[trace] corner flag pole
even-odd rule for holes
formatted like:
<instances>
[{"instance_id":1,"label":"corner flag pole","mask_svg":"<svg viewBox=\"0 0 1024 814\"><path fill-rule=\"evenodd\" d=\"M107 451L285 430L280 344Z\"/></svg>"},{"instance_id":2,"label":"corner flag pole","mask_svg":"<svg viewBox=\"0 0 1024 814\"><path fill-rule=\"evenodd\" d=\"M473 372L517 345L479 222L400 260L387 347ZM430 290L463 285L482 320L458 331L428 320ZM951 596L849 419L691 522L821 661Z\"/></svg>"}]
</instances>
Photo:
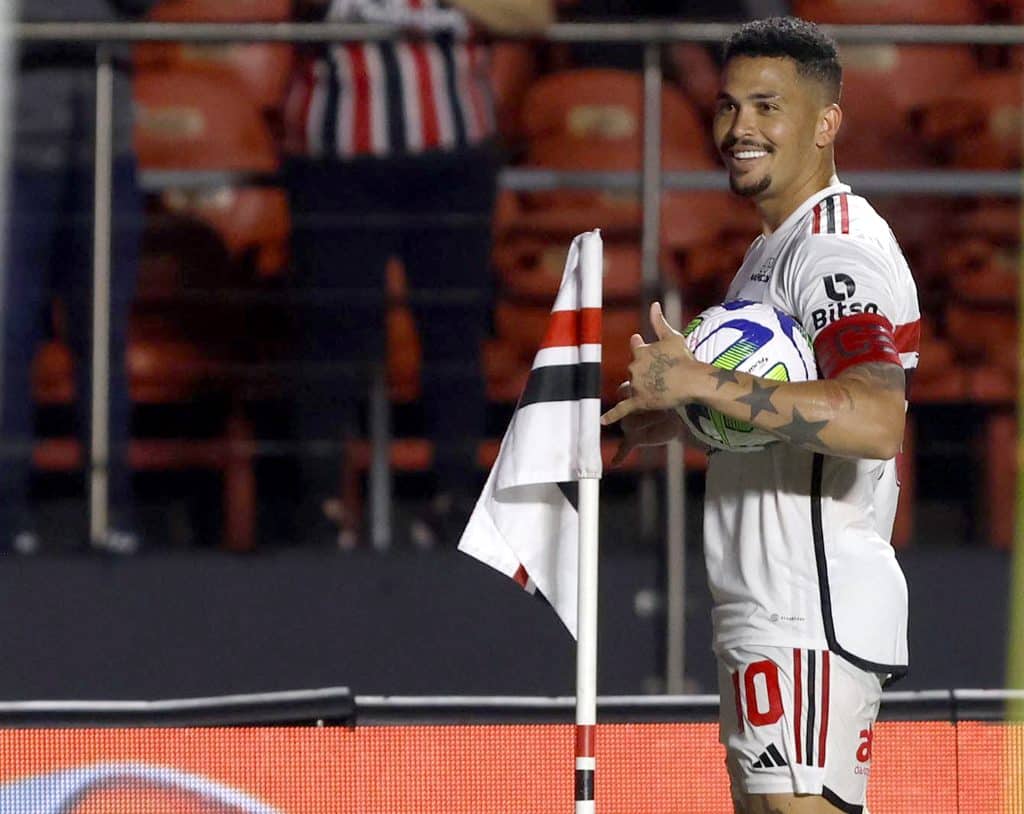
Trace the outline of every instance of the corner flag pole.
<instances>
[{"instance_id":1,"label":"corner flag pole","mask_svg":"<svg viewBox=\"0 0 1024 814\"><path fill-rule=\"evenodd\" d=\"M578 487L579 540L577 605L578 617L576 675L575 779L575 814L595 814L595 755L598 603L598 559L600 459L598 454L595 472L581 472ZM592 306L601 304L603 265L603 245L599 231L594 230L583 237L580 252L581 301ZM600 406L594 416L582 411L580 421L593 422L598 433ZM589 458L581 448L581 460Z\"/></svg>"}]
</instances>

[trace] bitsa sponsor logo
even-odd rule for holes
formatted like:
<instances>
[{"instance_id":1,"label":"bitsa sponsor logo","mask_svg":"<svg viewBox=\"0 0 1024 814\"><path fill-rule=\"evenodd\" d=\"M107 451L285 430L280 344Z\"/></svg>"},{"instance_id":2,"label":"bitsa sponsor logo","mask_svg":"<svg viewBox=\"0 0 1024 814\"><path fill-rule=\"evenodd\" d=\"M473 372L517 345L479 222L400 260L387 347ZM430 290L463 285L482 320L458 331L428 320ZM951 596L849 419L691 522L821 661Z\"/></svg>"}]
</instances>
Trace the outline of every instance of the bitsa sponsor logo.
<instances>
[{"instance_id":1,"label":"bitsa sponsor logo","mask_svg":"<svg viewBox=\"0 0 1024 814\"><path fill-rule=\"evenodd\" d=\"M824 276L823 283L826 295L832 302L823 308L817 309L812 312L812 318L814 329L819 330L830 324L848 316L865 313L878 313L878 304L871 302L851 301L856 292L856 283L849 275L842 273Z\"/></svg>"}]
</instances>

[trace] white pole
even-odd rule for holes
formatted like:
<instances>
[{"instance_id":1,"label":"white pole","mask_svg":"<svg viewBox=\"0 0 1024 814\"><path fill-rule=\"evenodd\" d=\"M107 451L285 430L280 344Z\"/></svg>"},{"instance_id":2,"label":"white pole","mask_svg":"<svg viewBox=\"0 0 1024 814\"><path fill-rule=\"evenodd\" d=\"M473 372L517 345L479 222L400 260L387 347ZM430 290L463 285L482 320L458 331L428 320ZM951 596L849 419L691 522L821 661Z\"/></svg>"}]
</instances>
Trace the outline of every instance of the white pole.
<instances>
[{"instance_id":1,"label":"white pole","mask_svg":"<svg viewBox=\"0 0 1024 814\"><path fill-rule=\"evenodd\" d=\"M579 481L579 502L578 506L580 523L579 558L576 719L575 795L575 814L594 814L595 743L597 681L598 539L599 493L600 479L588 478Z\"/></svg>"},{"instance_id":2,"label":"white pole","mask_svg":"<svg viewBox=\"0 0 1024 814\"><path fill-rule=\"evenodd\" d=\"M600 447L600 400L596 398L581 399L579 464L580 470L578 510L579 522L577 617L576 735L575 764L575 814L595 814L595 750L597 679L598 580L599 494L601 468ZM600 310L602 303L603 271L603 245L599 230L584 235L580 249L580 301L583 308Z\"/></svg>"},{"instance_id":3,"label":"white pole","mask_svg":"<svg viewBox=\"0 0 1024 814\"><path fill-rule=\"evenodd\" d=\"M666 639L665 663L666 690L671 696L685 693L686 572L686 484L685 451L682 440L674 439L667 447L666 480L666 617L665 627ZM664 303L666 317L672 325L682 328L682 301L678 286L672 285L665 290Z\"/></svg>"}]
</instances>

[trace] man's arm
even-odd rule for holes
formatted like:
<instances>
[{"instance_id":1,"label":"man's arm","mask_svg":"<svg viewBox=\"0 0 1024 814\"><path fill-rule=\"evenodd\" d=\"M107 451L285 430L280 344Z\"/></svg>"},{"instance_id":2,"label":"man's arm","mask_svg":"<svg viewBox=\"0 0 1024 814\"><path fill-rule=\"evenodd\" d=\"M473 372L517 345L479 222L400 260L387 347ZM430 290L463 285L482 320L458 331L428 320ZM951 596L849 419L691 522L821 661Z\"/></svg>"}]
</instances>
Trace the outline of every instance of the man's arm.
<instances>
[{"instance_id":1,"label":"man's arm","mask_svg":"<svg viewBox=\"0 0 1024 814\"><path fill-rule=\"evenodd\" d=\"M684 338L665 321L658 303L653 304L650 317L659 340L651 344L633 343L634 360L629 367L631 394L602 417L602 423L611 424L635 412L675 408L695 401L763 429L790 443L817 452L843 457L889 459L899 452L905 419L905 377L902 367L890 361L869 361L848 367L835 378L809 382L780 383L698 362L687 348Z\"/></svg>"},{"instance_id":2,"label":"man's arm","mask_svg":"<svg viewBox=\"0 0 1024 814\"><path fill-rule=\"evenodd\" d=\"M731 373L694 361L703 369L690 373L693 379L688 388L694 393L690 400L697 401L734 418L745 420L785 441L816 452L845 457L883 459L895 457L901 446L905 417L905 375L901 366L890 362L869 362L852 366L833 379L808 382L779 383L743 373Z\"/></svg>"},{"instance_id":3,"label":"man's arm","mask_svg":"<svg viewBox=\"0 0 1024 814\"><path fill-rule=\"evenodd\" d=\"M447 0L448 5L459 9L491 31L498 34L523 34L538 33L554 22L555 17L552 0Z\"/></svg>"}]
</instances>

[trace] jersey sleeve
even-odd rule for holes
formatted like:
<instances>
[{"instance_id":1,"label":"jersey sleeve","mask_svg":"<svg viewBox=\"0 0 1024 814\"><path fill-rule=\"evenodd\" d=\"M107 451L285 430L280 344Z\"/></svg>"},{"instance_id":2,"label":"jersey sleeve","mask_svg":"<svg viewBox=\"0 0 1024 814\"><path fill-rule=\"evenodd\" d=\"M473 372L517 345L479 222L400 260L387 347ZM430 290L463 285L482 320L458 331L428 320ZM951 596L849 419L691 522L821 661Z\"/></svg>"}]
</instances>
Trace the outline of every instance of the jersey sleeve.
<instances>
[{"instance_id":1,"label":"jersey sleeve","mask_svg":"<svg viewBox=\"0 0 1024 814\"><path fill-rule=\"evenodd\" d=\"M867 241L848 236L819 235L809 238L801 248L789 286L789 298L794 308L794 315L812 338L819 367L824 378L833 378L849 367L867 362L887 362L901 364L894 334L897 310L893 284L896 273L882 252Z\"/></svg>"}]
</instances>

